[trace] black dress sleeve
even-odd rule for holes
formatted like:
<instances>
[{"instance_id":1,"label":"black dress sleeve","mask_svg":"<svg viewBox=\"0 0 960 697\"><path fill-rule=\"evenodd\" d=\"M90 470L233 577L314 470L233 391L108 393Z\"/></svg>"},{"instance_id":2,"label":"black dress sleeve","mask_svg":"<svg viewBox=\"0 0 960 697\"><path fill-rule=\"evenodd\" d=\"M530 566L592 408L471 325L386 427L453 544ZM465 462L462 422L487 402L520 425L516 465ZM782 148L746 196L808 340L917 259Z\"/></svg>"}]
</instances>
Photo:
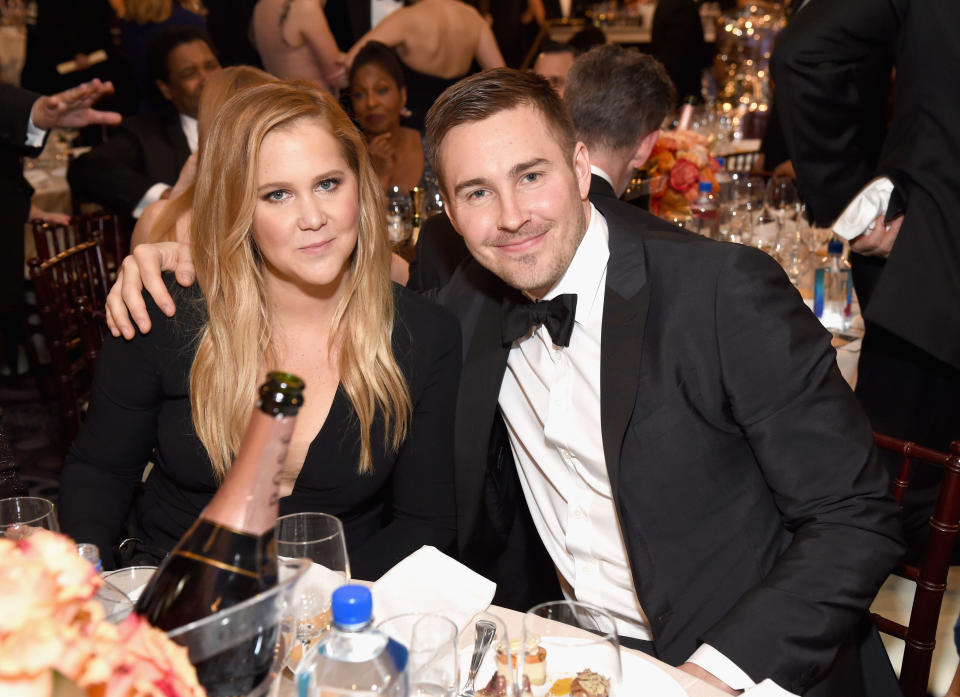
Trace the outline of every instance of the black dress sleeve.
<instances>
[{"instance_id":1,"label":"black dress sleeve","mask_svg":"<svg viewBox=\"0 0 960 697\"><path fill-rule=\"evenodd\" d=\"M169 346L178 319L166 317L157 307L148 294L144 293L153 329L148 335L139 334L131 341L107 336L98 358L89 408L78 436L70 448L62 475L59 517L62 530L78 542L93 542L99 547L105 567L112 567L112 547L121 539L145 467L156 444L158 415L163 401L163 371L173 357Z\"/></svg>"},{"instance_id":2,"label":"black dress sleeve","mask_svg":"<svg viewBox=\"0 0 960 697\"><path fill-rule=\"evenodd\" d=\"M449 312L403 289L399 289L394 337L394 350L407 378L413 404L413 411L407 438L397 454L390 483L387 517L389 522L361 546L351 551L351 570L354 577L366 580L375 580L396 563L424 545L431 545L448 554L454 554L456 543L456 510L454 489L453 442L456 403L461 363L460 331L457 321Z\"/></svg>"}]
</instances>

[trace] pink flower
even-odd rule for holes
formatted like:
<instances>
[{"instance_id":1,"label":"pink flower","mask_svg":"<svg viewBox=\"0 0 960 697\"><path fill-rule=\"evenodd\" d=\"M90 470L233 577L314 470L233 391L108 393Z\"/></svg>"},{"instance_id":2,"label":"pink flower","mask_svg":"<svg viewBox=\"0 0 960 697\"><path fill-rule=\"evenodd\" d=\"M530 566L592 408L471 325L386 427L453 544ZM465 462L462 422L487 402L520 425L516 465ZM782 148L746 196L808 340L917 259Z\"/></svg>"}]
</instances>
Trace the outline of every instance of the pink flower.
<instances>
[{"instance_id":1,"label":"pink flower","mask_svg":"<svg viewBox=\"0 0 960 697\"><path fill-rule=\"evenodd\" d=\"M91 697L203 697L204 692L184 649L134 614L117 627L105 621L103 609L94 597L103 582L91 565L77 555L75 544L66 537L43 529L21 540L0 539L0 694L18 697L48 697L70 685L74 693Z\"/></svg>"}]
</instances>

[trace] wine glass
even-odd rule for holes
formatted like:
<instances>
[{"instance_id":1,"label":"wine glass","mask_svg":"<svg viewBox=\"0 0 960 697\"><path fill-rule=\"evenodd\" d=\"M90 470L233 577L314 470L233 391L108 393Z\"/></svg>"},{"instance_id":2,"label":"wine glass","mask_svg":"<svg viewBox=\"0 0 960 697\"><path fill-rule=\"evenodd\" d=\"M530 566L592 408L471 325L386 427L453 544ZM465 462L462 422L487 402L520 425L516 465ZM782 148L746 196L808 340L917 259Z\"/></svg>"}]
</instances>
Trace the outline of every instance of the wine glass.
<instances>
[{"instance_id":1,"label":"wine glass","mask_svg":"<svg viewBox=\"0 0 960 697\"><path fill-rule=\"evenodd\" d=\"M770 179L766 187L765 198L766 207L770 210L778 221L780 228L783 229L787 222L796 219L799 196L793 179L785 175L776 175Z\"/></svg>"},{"instance_id":2,"label":"wine glass","mask_svg":"<svg viewBox=\"0 0 960 697\"><path fill-rule=\"evenodd\" d=\"M739 207L731 205L721 210L719 228L719 239L725 241L744 244L750 244L753 237L752 218L751 211L745 207Z\"/></svg>"},{"instance_id":3,"label":"wine glass","mask_svg":"<svg viewBox=\"0 0 960 697\"><path fill-rule=\"evenodd\" d=\"M606 611L596 606L574 601L555 601L534 606L524 615L522 641L518 649L517 664L518 685L522 688L528 681L533 686L544 685L554 694L572 693L571 683L590 683L606 685L607 690L599 690L611 697L623 697L621 674L620 649L614 621Z\"/></svg>"},{"instance_id":4,"label":"wine glass","mask_svg":"<svg viewBox=\"0 0 960 697\"><path fill-rule=\"evenodd\" d=\"M47 499L36 497L14 497L0 500L0 537L5 537L13 539L21 539L29 535L36 528L43 528L54 531L59 531L59 527L55 513L54 504Z\"/></svg>"},{"instance_id":5,"label":"wine glass","mask_svg":"<svg viewBox=\"0 0 960 697\"><path fill-rule=\"evenodd\" d=\"M293 513L278 518L275 535L281 582L297 565L296 559L309 559L312 563L293 590L290 606L290 632L294 637L289 658L293 669L307 649L329 628L331 621L331 597L334 590L350 581L350 569L342 523L336 516L314 512Z\"/></svg>"},{"instance_id":6,"label":"wine glass","mask_svg":"<svg viewBox=\"0 0 960 697\"><path fill-rule=\"evenodd\" d=\"M386 619L378 625L378 629L408 649L407 673L409 677L408 696L413 697L455 697L459 686L458 634L456 625L449 619L441 615L425 613L409 613Z\"/></svg>"}]
</instances>

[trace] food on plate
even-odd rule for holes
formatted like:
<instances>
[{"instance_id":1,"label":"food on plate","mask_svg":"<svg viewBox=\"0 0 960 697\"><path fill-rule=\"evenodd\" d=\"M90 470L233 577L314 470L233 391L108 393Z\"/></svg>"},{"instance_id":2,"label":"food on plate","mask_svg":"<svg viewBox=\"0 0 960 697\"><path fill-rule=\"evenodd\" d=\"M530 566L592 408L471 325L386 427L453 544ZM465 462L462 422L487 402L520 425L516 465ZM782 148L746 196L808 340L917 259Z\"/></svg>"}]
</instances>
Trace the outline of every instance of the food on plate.
<instances>
[{"instance_id":1,"label":"food on plate","mask_svg":"<svg viewBox=\"0 0 960 697\"><path fill-rule=\"evenodd\" d=\"M569 695L573 678L569 677L561 678L555 681L547 693L552 697L562 697Z\"/></svg>"},{"instance_id":2,"label":"food on plate","mask_svg":"<svg viewBox=\"0 0 960 697\"><path fill-rule=\"evenodd\" d=\"M507 693L508 679L503 673L495 672L486 686L476 691L475 697L506 697ZM532 697L530 682L528 678L524 675L520 697Z\"/></svg>"},{"instance_id":3,"label":"food on plate","mask_svg":"<svg viewBox=\"0 0 960 697\"><path fill-rule=\"evenodd\" d=\"M590 670L586 669L577 673L577 676L571 681L569 693L571 697L609 697L610 689L610 680L606 677Z\"/></svg>"},{"instance_id":4,"label":"food on plate","mask_svg":"<svg viewBox=\"0 0 960 697\"><path fill-rule=\"evenodd\" d=\"M539 645L540 639L537 635L528 639L524 656L524 675L529 678L531 684L539 686L546 683L546 649ZM502 645L497 648L497 672L502 675L506 675L517 667L517 657L521 651L522 641L518 639L510 642L509 651L509 661Z\"/></svg>"}]
</instances>

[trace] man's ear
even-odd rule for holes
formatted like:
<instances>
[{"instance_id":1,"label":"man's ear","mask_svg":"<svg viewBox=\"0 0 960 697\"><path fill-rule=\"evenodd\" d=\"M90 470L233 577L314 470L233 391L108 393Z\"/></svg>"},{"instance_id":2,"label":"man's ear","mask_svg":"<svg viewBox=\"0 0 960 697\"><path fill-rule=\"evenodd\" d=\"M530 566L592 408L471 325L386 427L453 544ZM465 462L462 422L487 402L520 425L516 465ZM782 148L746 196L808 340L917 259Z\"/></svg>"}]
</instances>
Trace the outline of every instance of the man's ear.
<instances>
[{"instance_id":1,"label":"man's ear","mask_svg":"<svg viewBox=\"0 0 960 697\"><path fill-rule=\"evenodd\" d=\"M155 80L155 84L158 89L162 95L165 99L172 102L172 94L170 90L168 85L163 81L158 79L159 80Z\"/></svg>"},{"instance_id":2,"label":"man's ear","mask_svg":"<svg viewBox=\"0 0 960 697\"><path fill-rule=\"evenodd\" d=\"M642 167L649 157L656 143L659 136L659 130L654 130L642 138L637 145L632 159L630 165L634 168L638 168Z\"/></svg>"},{"instance_id":3,"label":"man's ear","mask_svg":"<svg viewBox=\"0 0 960 697\"><path fill-rule=\"evenodd\" d=\"M583 142L577 142L574 151L572 164L574 173L577 179L582 201L588 199L591 177L589 154L587 147Z\"/></svg>"}]
</instances>

